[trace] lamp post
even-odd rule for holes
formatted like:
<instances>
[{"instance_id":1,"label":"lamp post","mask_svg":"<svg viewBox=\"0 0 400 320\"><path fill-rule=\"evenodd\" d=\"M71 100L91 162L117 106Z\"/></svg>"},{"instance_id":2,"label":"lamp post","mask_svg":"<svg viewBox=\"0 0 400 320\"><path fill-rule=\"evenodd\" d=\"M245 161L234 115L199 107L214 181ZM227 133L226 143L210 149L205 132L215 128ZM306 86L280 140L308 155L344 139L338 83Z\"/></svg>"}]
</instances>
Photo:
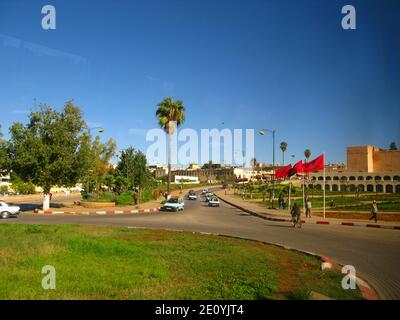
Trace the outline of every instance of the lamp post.
<instances>
[{"instance_id":1,"label":"lamp post","mask_svg":"<svg viewBox=\"0 0 400 320\"><path fill-rule=\"evenodd\" d=\"M95 127L91 128L88 128L89 133L91 133L92 130L94 130L98 129L98 133L103 133L104 132L104 128L102 127Z\"/></svg>"},{"instance_id":2,"label":"lamp post","mask_svg":"<svg viewBox=\"0 0 400 320\"><path fill-rule=\"evenodd\" d=\"M267 131L272 133L273 143L273 165L272 170L273 168L272 186L272 207L274 210L274 206L275 188L275 136L276 130L274 129L261 129L259 132L260 135L264 136L266 131Z\"/></svg>"}]
</instances>

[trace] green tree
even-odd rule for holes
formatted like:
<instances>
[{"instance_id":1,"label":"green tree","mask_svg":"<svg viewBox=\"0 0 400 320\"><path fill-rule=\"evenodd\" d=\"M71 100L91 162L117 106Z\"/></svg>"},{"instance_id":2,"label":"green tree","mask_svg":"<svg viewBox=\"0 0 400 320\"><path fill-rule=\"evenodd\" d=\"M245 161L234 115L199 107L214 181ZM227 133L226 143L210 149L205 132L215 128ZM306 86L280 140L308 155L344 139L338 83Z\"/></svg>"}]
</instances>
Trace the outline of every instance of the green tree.
<instances>
[{"instance_id":1,"label":"green tree","mask_svg":"<svg viewBox=\"0 0 400 320\"><path fill-rule=\"evenodd\" d=\"M9 146L8 141L4 140L3 138L3 134L1 130L1 124L0 127L0 176L8 173L10 169L10 163L9 150Z\"/></svg>"},{"instance_id":2,"label":"green tree","mask_svg":"<svg viewBox=\"0 0 400 320\"><path fill-rule=\"evenodd\" d=\"M159 126L165 130L169 137L169 142L168 173L168 188L167 186L168 193L170 192L171 174L172 150L172 138L171 136L174 132L185 120L185 108L182 101L178 100L174 101L173 97L169 97L160 102L157 106L158 108L156 112L156 116L158 120Z\"/></svg>"},{"instance_id":3,"label":"green tree","mask_svg":"<svg viewBox=\"0 0 400 320\"><path fill-rule=\"evenodd\" d=\"M58 112L47 105L40 105L40 111L30 113L29 122L25 125L18 122L13 124L10 129L11 138L9 147L11 160L11 169L22 179L43 188L44 193L43 208L48 210L49 204L49 194L53 186L60 186L73 187L86 173L90 166L90 137L86 131L86 125L82 117L82 112L79 107L74 106L72 101L68 101L62 111Z\"/></svg>"},{"instance_id":4,"label":"green tree","mask_svg":"<svg viewBox=\"0 0 400 320\"><path fill-rule=\"evenodd\" d=\"M252 158L251 160L251 164L253 169L254 172L255 170L258 165L258 163L256 158Z\"/></svg>"},{"instance_id":5,"label":"green tree","mask_svg":"<svg viewBox=\"0 0 400 320\"><path fill-rule=\"evenodd\" d=\"M110 162L111 158L115 155L116 146L116 142L112 139L110 139L104 143L101 141L99 136L96 136L94 140L90 144L88 152L90 160L89 170L86 176L86 181L84 185L87 185L88 178L92 184L93 182L95 191L100 191L102 185L106 184L105 181L110 169Z\"/></svg>"},{"instance_id":6,"label":"green tree","mask_svg":"<svg viewBox=\"0 0 400 320\"><path fill-rule=\"evenodd\" d=\"M390 145L390 150L398 150L397 146L395 142L392 142Z\"/></svg>"},{"instance_id":7,"label":"green tree","mask_svg":"<svg viewBox=\"0 0 400 320\"><path fill-rule=\"evenodd\" d=\"M311 156L311 150L310 149L306 149L304 152L305 158L306 156L306 160L308 163L308 161Z\"/></svg>"},{"instance_id":8,"label":"green tree","mask_svg":"<svg viewBox=\"0 0 400 320\"><path fill-rule=\"evenodd\" d=\"M286 142L285 143L284 141L280 143L280 148L282 152L282 161L283 165L285 164L285 160L284 156L287 149L287 145L288 146Z\"/></svg>"}]
</instances>

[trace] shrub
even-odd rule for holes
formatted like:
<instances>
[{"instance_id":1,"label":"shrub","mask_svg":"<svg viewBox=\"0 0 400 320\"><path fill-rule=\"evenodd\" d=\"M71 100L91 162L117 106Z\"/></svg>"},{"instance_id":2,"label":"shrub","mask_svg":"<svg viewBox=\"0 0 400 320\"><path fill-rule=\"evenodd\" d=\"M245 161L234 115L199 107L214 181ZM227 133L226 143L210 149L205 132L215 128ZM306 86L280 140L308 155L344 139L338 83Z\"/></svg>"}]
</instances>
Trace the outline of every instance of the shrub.
<instances>
[{"instance_id":1,"label":"shrub","mask_svg":"<svg viewBox=\"0 0 400 320\"><path fill-rule=\"evenodd\" d=\"M131 194L127 193L124 193L116 197L116 201L115 202L119 205L128 205L132 204L133 200L133 196Z\"/></svg>"},{"instance_id":2,"label":"shrub","mask_svg":"<svg viewBox=\"0 0 400 320\"><path fill-rule=\"evenodd\" d=\"M90 193L85 195L84 199L90 202L114 202L115 200L115 196L113 193L109 192L102 192L98 193Z\"/></svg>"}]
</instances>

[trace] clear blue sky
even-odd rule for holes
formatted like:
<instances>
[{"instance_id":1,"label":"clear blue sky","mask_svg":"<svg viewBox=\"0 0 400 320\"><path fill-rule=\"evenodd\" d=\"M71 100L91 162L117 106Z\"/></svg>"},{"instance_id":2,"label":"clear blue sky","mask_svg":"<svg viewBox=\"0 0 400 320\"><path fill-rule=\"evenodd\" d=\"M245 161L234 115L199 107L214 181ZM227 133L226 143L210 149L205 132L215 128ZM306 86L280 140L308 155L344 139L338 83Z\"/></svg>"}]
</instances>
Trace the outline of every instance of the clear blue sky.
<instances>
[{"instance_id":1,"label":"clear blue sky","mask_svg":"<svg viewBox=\"0 0 400 320\"><path fill-rule=\"evenodd\" d=\"M60 109L67 100L72 99L84 110L86 119L91 126L102 126L106 129L103 138L114 137L120 149L131 145L145 151L148 145L145 141L145 130L158 126L154 116L156 103L168 96L182 99L187 107L187 120L184 127L197 129L220 127L223 121L228 128L277 128L277 144L283 140L289 144L287 154L295 154L297 159L303 158L303 149L310 148L314 156L326 150L328 161L346 161L345 146L369 144L387 148L393 140L400 146L400 1L339 1L333 0L295 1L215 0L69 1L0 0L0 123L7 138L8 127L15 121L27 121L27 111L33 107L34 98ZM46 4L54 4L57 10L57 30L45 32L41 27L41 7ZM357 30L346 31L341 28L341 7L350 3L357 9ZM271 162L271 139L256 137L255 154L259 161Z\"/></svg>"}]
</instances>

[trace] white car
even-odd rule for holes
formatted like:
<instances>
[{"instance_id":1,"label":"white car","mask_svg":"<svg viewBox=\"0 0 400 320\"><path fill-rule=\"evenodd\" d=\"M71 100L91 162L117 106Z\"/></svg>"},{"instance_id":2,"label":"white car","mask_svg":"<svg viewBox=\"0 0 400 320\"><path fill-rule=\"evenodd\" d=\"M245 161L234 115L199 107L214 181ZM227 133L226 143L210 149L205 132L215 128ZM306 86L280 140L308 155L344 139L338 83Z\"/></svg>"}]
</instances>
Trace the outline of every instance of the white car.
<instances>
[{"instance_id":1,"label":"white car","mask_svg":"<svg viewBox=\"0 0 400 320\"><path fill-rule=\"evenodd\" d=\"M20 212L20 207L18 206L11 206L6 203L7 202L1 201L0 202L0 217L3 219L9 218L11 216L18 216L18 215Z\"/></svg>"},{"instance_id":2,"label":"white car","mask_svg":"<svg viewBox=\"0 0 400 320\"><path fill-rule=\"evenodd\" d=\"M183 211L184 209L184 203L183 199L174 197L172 197L164 203L164 204L161 208L161 210L166 211Z\"/></svg>"},{"instance_id":3,"label":"white car","mask_svg":"<svg viewBox=\"0 0 400 320\"><path fill-rule=\"evenodd\" d=\"M213 198L212 196L208 202L208 205L212 207L219 207L220 203L218 198L214 196Z\"/></svg>"},{"instance_id":4,"label":"white car","mask_svg":"<svg viewBox=\"0 0 400 320\"><path fill-rule=\"evenodd\" d=\"M194 193L189 193L188 195L188 199L191 200L196 200L197 199L197 195Z\"/></svg>"},{"instance_id":5,"label":"white car","mask_svg":"<svg viewBox=\"0 0 400 320\"><path fill-rule=\"evenodd\" d=\"M204 196L207 192L208 194L208 189L204 189L203 188L202 193Z\"/></svg>"}]
</instances>

